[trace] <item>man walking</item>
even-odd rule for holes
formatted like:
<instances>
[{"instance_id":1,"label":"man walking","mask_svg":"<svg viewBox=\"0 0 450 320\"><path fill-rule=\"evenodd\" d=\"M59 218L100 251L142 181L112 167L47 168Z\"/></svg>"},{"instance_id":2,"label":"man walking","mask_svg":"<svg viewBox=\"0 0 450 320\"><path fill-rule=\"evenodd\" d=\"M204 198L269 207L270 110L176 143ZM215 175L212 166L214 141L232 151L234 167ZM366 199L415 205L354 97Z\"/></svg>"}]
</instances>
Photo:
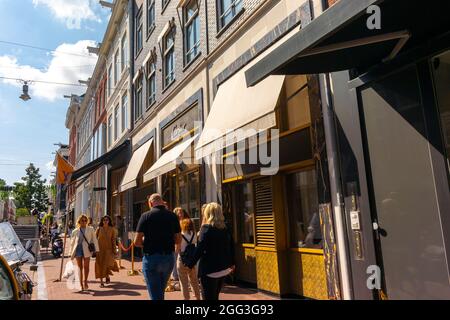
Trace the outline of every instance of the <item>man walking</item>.
<instances>
[{"instance_id":1,"label":"man walking","mask_svg":"<svg viewBox=\"0 0 450 320\"><path fill-rule=\"evenodd\" d=\"M144 255L142 269L146 282L149 295L152 300L164 300L165 289L174 266L174 256L175 246L178 250L181 242L181 238L180 234L181 230L177 216L172 212L166 209L164 202L159 194L152 194L148 199L151 210L143 214L138 223L137 230L137 234L135 238L135 245L143 248Z\"/></svg>"}]
</instances>

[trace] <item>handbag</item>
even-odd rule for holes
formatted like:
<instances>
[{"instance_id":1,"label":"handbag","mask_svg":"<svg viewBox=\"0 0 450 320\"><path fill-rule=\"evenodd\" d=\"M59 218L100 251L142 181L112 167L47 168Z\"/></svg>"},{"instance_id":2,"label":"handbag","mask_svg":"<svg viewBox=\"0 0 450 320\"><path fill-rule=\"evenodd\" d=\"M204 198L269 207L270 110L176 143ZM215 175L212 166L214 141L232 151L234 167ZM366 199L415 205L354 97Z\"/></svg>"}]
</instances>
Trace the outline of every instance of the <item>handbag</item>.
<instances>
[{"instance_id":1,"label":"handbag","mask_svg":"<svg viewBox=\"0 0 450 320\"><path fill-rule=\"evenodd\" d=\"M88 243L88 247L89 251L93 254L96 252L96 248L94 243L91 242L91 243L88 242L83 232L83 230L82 232L80 228L80 231L82 234L84 238L84 240Z\"/></svg>"}]
</instances>

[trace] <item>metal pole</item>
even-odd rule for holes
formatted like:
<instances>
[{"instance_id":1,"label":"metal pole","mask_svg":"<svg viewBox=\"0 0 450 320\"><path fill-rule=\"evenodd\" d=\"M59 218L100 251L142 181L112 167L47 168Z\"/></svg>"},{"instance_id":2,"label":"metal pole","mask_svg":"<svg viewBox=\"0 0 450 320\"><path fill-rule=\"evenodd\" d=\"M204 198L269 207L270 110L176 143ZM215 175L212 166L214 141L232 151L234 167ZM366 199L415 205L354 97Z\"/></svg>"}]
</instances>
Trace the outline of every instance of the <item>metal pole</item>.
<instances>
[{"instance_id":1,"label":"metal pole","mask_svg":"<svg viewBox=\"0 0 450 320\"><path fill-rule=\"evenodd\" d=\"M65 229L64 241L63 248L63 252L61 262L60 270L59 281L62 281L63 265L64 264L65 252L67 238L68 228L68 219L69 221L67 210L66 212Z\"/></svg>"}]
</instances>

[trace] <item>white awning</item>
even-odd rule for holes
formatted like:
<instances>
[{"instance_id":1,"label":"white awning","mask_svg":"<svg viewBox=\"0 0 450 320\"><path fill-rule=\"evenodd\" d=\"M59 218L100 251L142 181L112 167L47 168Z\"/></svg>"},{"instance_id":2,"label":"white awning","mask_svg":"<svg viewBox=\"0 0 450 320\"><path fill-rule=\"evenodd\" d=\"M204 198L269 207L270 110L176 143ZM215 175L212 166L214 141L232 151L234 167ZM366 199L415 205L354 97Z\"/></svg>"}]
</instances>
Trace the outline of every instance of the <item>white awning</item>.
<instances>
[{"instance_id":1,"label":"white awning","mask_svg":"<svg viewBox=\"0 0 450 320\"><path fill-rule=\"evenodd\" d=\"M171 24L169 20L165 25L157 39L157 42L160 43L163 38L167 33L169 30L171 26Z\"/></svg>"},{"instance_id":2,"label":"white awning","mask_svg":"<svg viewBox=\"0 0 450 320\"><path fill-rule=\"evenodd\" d=\"M196 147L196 157L199 159L223 149L230 145L254 135L260 131L269 129L276 126L276 117L275 110L284 82L285 76L270 76L254 87L246 87L245 71L241 71L223 83L219 88L201 135Z\"/></svg>"},{"instance_id":3,"label":"white awning","mask_svg":"<svg viewBox=\"0 0 450 320\"><path fill-rule=\"evenodd\" d=\"M153 142L153 138L146 142L134 152L132 157L129 163L123 179L120 186L120 192L122 192L137 186L136 180L143 163Z\"/></svg>"},{"instance_id":4,"label":"white awning","mask_svg":"<svg viewBox=\"0 0 450 320\"><path fill-rule=\"evenodd\" d=\"M179 164L182 159L181 158L182 154L186 151L195 140L198 136L198 134L193 137L187 140L180 143L162 155L156 162L144 175L144 182L149 181L155 178L172 170L176 169L177 164Z\"/></svg>"}]
</instances>

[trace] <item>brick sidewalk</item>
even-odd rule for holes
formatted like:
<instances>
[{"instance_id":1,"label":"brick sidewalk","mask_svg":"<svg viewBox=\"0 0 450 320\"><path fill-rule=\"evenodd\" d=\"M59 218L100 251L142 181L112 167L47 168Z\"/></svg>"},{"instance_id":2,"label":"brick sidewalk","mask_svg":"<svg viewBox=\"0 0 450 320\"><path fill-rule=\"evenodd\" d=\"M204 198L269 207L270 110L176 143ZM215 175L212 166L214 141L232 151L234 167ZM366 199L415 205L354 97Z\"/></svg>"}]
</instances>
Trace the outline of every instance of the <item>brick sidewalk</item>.
<instances>
[{"instance_id":1,"label":"brick sidewalk","mask_svg":"<svg viewBox=\"0 0 450 320\"><path fill-rule=\"evenodd\" d=\"M135 262L135 270L139 270L139 274L135 276L128 276L128 270L131 270L131 262L122 259L122 269L111 277L111 283L104 288L100 288L100 280L94 279L95 259L91 259L89 279L89 290L86 292L80 292L76 289L71 289L67 280L63 278L61 282L55 282L59 277L61 263L61 259L55 259L43 249L39 269L37 273L30 272L29 274L37 285L33 294L33 300L49 298L47 300L147 300L149 299L144 278L141 272L141 262ZM220 300L271 300L276 298L258 292L257 290L233 286L227 286L221 291ZM183 300L182 292L178 291L166 292L165 296L167 300ZM194 298L192 291L190 299ZM64 264L69 260L66 257Z\"/></svg>"}]
</instances>

